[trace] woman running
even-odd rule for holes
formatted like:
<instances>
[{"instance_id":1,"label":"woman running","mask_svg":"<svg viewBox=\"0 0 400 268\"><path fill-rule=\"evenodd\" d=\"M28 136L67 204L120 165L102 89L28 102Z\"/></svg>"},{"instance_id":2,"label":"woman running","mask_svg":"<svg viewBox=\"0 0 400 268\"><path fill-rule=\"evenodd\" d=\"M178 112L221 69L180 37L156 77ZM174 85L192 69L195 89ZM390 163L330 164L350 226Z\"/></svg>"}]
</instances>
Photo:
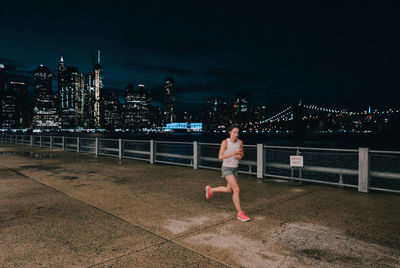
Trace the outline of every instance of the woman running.
<instances>
[{"instance_id":1,"label":"woman running","mask_svg":"<svg viewBox=\"0 0 400 268\"><path fill-rule=\"evenodd\" d=\"M223 140L220 147L218 159L223 161L221 168L221 178L225 178L227 182L227 186L221 186L213 188L209 186L205 187L206 194L205 192L206 199L210 199L212 195L216 192L233 193L232 197L235 207L237 211L237 219L245 222L251 220L240 207L240 200L239 196L240 190L239 186L237 182L238 170L238 161L243 158L244 154L243 148L243 144L242 140L238 139L239 131L239 127L235 126L228 127L229 138Z\"/></svg>"}]
</instances>

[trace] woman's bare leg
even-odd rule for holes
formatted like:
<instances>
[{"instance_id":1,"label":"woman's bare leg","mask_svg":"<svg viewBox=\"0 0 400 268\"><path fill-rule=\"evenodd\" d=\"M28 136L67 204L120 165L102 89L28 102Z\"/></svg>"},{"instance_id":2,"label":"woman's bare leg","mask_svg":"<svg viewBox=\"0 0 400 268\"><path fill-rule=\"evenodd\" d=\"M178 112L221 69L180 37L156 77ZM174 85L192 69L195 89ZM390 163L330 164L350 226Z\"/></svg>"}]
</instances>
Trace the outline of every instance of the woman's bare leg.
<instances>
[{"instance_id":1,"label":"woman's bare leg","mask_svg":"<svg viewBox=\"0 0 400 268\"><path fill-rule=\"evenodd\" d=\"M227 175L229 176L225 176L225 178L227 181L233 192L232 199L234 204L236 208L238 213L242 211L240 205L240 197L239 199L240 189L236 179L234 175Z\"/></svg>"},{"instance_id":2,"label":"woman's bare leg","mask_svg":"<svg viewBox=\"0 0 400 268\"><path fill-rule=\"evenodd\" d=\"M213 192L220 192L231 193L232 191L232 189L229 183L228 181L227 186L221 186L213 188L209 191Z\"/></svg>"}]
</instances>

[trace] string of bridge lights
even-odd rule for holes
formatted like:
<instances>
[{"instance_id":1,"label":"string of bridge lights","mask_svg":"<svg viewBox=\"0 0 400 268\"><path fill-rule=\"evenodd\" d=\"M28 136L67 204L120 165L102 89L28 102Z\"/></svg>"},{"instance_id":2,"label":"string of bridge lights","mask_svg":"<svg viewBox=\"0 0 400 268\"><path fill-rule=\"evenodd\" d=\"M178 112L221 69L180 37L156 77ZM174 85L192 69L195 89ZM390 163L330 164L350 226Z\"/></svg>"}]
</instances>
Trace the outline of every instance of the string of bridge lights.
<instances>
[{"instance_id":1,"label":"string of bridge lights","mask_svg":"<svg viewBox=\"0 0 400 268\"><path fill-rule=\"evenodd\" d=\"M382 114L390 114L399 113L400 111L398 110L388 109L390 110L382 111L375 110L371 112L366 111L360 112L350 112L349 115L361 115L376 114L376 115L380 114L384 115Z\"/></svg>"},{"instance_id":2,"label":"string of bridge lights","mask_svg":"<svg viewBox=\"0 0 400 268\"><path fill-rule=\"evenodd\" d=\"M328 108L320 107L313 105L303 105L304 108L312 109L313 110L327 112L334 113L349 114L349 112L341 110L334 109Z\"/></svg>"},{"instance_id":3,"label":"string of bridge lights","mask_svg":"<svg viewBox=\"0 0 400 268\"><path fill-rule=\"evenodd\" d=\"M293 118L293 113L291 110L290 112L291 106L290 106L288 107L277 114L269 118L259 122L260 124L268 122L273 122L277 120L281 119L290 114L291 114L291 118Z\"/></svg>"},{"instance_id":4,"label":"string of bridge lights","mask_svg":"<svg viewBox=\"0 0 400 268\"><path fill-rule=\"evenodd\" d=\"M389 109L385 111L380 111L376 110L372 111L367 111L367 110L359 112L350 112L348 111L329 108L321 107L314 105L301 105L305 108L317 111L324 112L353 116L362 115L377 115L392 114L399 113L400 111L398 110ZM280 112L266 119L259 122L257 124L261 124L269 122L273 122L285 119L292 120L293 118L293 111L291 105Z\"/></svg>"}]
</instances>

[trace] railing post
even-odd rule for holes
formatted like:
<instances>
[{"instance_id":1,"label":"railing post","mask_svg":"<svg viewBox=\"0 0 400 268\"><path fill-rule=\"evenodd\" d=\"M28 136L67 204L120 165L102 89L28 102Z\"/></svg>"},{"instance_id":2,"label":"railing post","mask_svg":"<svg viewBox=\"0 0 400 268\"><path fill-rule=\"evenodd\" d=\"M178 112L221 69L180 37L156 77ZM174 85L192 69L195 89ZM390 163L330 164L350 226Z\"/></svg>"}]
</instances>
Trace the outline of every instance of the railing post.
<instances>
[{"instance_id":1,"label":"railing post","mask_svg":"<svg viewBox=\"0 0 400 268\"><path fill-rule=\"evenodd\" d=\"M263 145L264 144L257 144L257 177L258 179L262 179L264 177L265 169L265 151Z\"/></svg>"},{"instance_id":2,"label":"railing post","mask_svg":"<svg viewBox=\"0 0 400 268\"><path fill-rule=\"evenodd\" d=\"M40 148L42 148L42 136L40 134Z\"/></svg>"},{"instance_id":3,"label":"railing post","mask_svg":"<svg viewBox=\"0 0 400 268\"><path fill-rule=\"evenodd\" d=\"M65 136L62 136L62 149L64 152L65 148Z\"/></svg>"},{"instance_id":4,"label":"railing post","mask_svg":"<svg viewBox=\"0 0 400 268\"><path fill-rule=\"evenodd\" d=\"M369 183L370 179L369 170L369 149L367 148L359 148L359 168L358 173L359 171L358 182L358 190L359 192L368 193L369 191Z\"/></svg>"},{"instance_id":5,"label":"railing post","mask_svg":"<svg viewBox=\"0 0 400 268\"><path fill-rule=\"evenodd\" d=\"M80 139L81 138L77 137L77 142L76 146L77 146L76 152L79 153L80 153Z\"/></svg>"},{"instance_id":6,"label":"railing post","mask_svg":"<svg viewBox=\"0 0 400 268\"><path fill-rule=\"evenodd\" d=\"M95 156L98 157L99 153L99 137L96 137L95 142Z\"/></svg>"},{"instance_id":7,"label":"railing post","mask_svg":"<svg viewBox=\"0 0 400 268\"><path fill-rule=\"evenodd\" d=\"M49 144L50 149L53 149L53 145L54 147L53 142L53 136L50 136L50 146Z\"/></svg>"},{"instance_id":8,"label":"railing post","mask_svg":"<svg viewBox=\"0 0 400 268\"><path fill-rule=\"evenodd\" d=\"M123 157L123 149L124 151L123 145L123 141L120 137L119 140L119 159L122 159Z\"/></svg>"},{"instance_id":9,"label":"railing post","mask_svg":"<svg viewBox=\"0 0 400 268\"><path fill-rule=\"evenodd\" d=\"M150 164L154 164L156 155L155 141L152 138L150 141Z\"/></svg>"},{"instance_id":10,"label":"railing post","mask_svg":"<svg viewBox=\"0 0 400 268\"><path fill-rule=\"evenodd\" d=\"M193 167L194 169L198 169L198 168L200 164L200 155L201 157L200 151L200 147L198 143L198 141L194 141L193 144Z\"/></svg>"},{"instance_id":11,"label":"railing post","mask_svg":"<svg viewBox=\"0 0 400 268\"><path fill-rule=\"evenodd\" d=\"M33 146L33 135L30 135L30 146Z\"/></svg>"}]
</instances>

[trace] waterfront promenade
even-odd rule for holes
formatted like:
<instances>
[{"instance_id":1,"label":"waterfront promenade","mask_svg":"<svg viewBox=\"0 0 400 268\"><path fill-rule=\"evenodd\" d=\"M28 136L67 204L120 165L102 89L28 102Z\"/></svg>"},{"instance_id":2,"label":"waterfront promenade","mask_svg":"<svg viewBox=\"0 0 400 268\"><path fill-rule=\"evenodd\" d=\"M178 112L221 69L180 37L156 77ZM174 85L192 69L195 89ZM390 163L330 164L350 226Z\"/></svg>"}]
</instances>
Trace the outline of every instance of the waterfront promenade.
<instances>
[{"instance_id":1,"label":"waterfront promenade","mask_svg":"<svg viewBox=\"0 0 400 268\"><path fill-rule=\"evenodd\" d=\"M253 176L239 174L242 206L253 221L245 223L236 220L230 195L215 194L210 201L204 199L204 186L208 184L213 186L225 183L218 171L168 165L152 164L142 161L116 158L18 145L0 143L0 266L11 267L239 267L400 267L400 195L380 192L360 193L353 189L311 184L298 184L268 180L260 182Z\"/></svg>"}]
</instances>

